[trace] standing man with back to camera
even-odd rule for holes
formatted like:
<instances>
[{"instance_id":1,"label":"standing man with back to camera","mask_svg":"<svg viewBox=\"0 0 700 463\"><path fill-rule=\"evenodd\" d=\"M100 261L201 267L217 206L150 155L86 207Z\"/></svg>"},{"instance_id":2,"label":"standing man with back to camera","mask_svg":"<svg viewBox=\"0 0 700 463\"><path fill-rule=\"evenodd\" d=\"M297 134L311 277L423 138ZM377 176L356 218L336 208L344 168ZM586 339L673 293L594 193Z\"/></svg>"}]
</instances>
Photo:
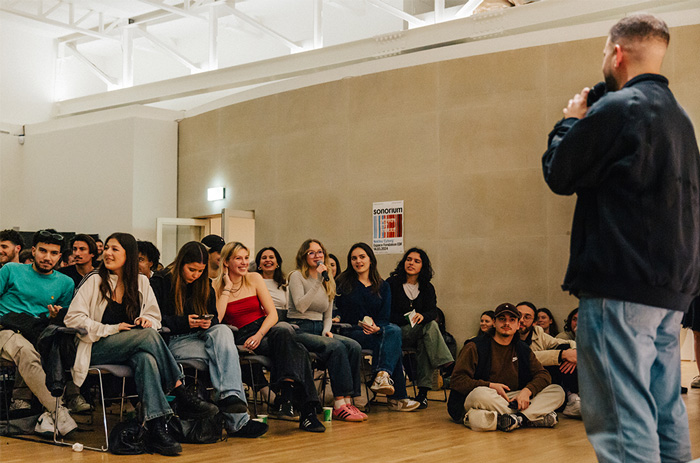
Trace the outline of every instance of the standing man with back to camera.
<instances>
[{"instance_id":1,"label":"standing man with back to camera","mask_svg":"<svg viewBox=\"0 0 700 463\"><path fill-rule=\"evenodd\" d=\"M700 288L700 157L692 123L669 89L668 80L659 73L669 43L667 24L652 15L631 15L612 26L604 50L603 67L607 92L588 108L588 87L571 99L549 137L549 147L542 160L545 180L555 194L577 195L571 238L570 260L563 287L580 298L577 340L582 413L587 434L600 462L683 462L691 460L688 418L681 398L679 334L681 317Z\"/></svg>"}]
</instances>

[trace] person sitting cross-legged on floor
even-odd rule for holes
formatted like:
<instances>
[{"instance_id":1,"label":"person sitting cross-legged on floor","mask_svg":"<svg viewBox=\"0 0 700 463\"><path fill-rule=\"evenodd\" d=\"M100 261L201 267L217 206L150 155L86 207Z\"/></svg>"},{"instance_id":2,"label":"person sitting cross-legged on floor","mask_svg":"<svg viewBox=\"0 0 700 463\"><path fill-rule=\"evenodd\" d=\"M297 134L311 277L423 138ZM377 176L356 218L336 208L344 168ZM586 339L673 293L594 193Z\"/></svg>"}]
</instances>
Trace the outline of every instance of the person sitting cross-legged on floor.
<instances>
[{"instance_id":1,"label":"person sitting cross-legged on floor","mask_svg":"<svg viewBox=\"0 0 700 463\"><path fill-rule=\"evenodd\" d=\"M511 431L519 427L554 427L558 421L555 410L563 404L565 394L560 386L551 384L551 378L527 345L522 342L516 334L519 326L519 313L513 304L503 303L496 308L494 330L488 335L468 343L462 350L456 362L451 381L451 392L448 402L448 412L453 419L476 431Z\"/></svg>"}]
</instances>

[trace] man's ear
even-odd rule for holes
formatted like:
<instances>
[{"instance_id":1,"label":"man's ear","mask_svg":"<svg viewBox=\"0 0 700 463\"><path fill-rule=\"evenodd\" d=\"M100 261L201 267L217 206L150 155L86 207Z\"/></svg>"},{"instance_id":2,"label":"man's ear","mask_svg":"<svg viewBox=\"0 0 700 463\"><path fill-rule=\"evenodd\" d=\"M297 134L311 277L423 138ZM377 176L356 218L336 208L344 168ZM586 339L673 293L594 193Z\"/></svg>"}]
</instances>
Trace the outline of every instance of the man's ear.
<instances>
[{"instance_id":1,"label":"man's ear","mask_svg":"<svg viewBox=\"0 0 700 463\"><path fill-rule=\"evenodd\" d=\"M619 67L624 57L624 51L622 47L618 44L617 43L614 47L614 59L613 63L616 68Z\"/></svg>"}]
</instances>

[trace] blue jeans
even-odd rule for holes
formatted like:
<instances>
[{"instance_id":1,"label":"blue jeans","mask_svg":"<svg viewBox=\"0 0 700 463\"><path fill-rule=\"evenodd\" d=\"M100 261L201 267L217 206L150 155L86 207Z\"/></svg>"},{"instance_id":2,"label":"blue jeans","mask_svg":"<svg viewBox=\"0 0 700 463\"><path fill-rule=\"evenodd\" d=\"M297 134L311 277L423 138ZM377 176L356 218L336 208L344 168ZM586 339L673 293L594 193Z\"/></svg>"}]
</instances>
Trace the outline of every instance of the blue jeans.
<instances>
[{"instance_id":1,"label":"blue jeans","mask_svg":"<svg viewBox=\"0 0 700 463\"><path fill-rule=\"evenodd\" d=\"M317 321L301 319L287 320L300 328L296 338L300 342L311 352L317 353L328 369L334 397L344 397L348 396L355 397L361 395L361 381L360 377L361 361L361 347L358 342L347 337L336 334L331 338L322 335L323 321Z\"/></svg>"},{"instance_id":2,"label":"blue jeans","mask_svg":"<svg viewBox=\"0 0 700 463\"><path fill-rule=\"evenodd\" d=\"M133 370L138 395L141 400L144 413L144 419L148 421L159 417L174 414L165 397L165 392L173 389L177 381L184 378L176 362L159 333L152 328L123 331L106 337L93 344L91 350L91 364L118 364L130 366Z\"/></svg>"},{"instance_id":3,"label":"blue jeans","mask_svg":"<svg viewBox=\"0 0 700 463\"><path fill-rule=\"evenodd\" d=\"M383 371L388 372L394 382L395 394L389 398L396 399L403 399L407 397L402 359L402 331L396 324L386 324L377 334L365 335L361 328L355 327L347 334L354 339L364 348L373 350L374 372Z\"/></svg>"},{"instance_id":4,"label":"blue jeans","mask_svg":"<svg viewBox=\"0 0 700 463\"><path fill-rule=\"evenodd\" d=\"M233 394L245 402L246 399L242 383L239 357L231 329L224 325L218 324L212 326L208 329L182 335L171 337L168 347L176 359L196 359L205 362L209 368L209 374L212 384L220 400ZM226 423L226 428L234 432L238 431L249 421L248 413L223 413Z\"/></svg>"},{"instance_id":5,"label":"blue jeans","mask_svg":"<svg viewBox=\"0 0 700 463\"><path fill-rule=\"evenodd\" d=\"M582 413L587 434L600 462L650 463L659 462L688 462L691 458L688 420L685 406L680 396L680 359L679 336L681 312L629 302L593 297L581 297L577 333L579 378Z\"/></svg>"}]
</instances>

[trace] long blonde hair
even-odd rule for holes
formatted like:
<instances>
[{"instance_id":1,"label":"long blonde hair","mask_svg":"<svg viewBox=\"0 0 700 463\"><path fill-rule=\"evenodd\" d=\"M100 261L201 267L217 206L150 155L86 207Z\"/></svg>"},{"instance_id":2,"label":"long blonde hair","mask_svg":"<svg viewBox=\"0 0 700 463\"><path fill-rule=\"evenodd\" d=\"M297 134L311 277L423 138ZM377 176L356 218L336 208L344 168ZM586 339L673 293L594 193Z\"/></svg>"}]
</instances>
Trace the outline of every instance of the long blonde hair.
<instances>
[{"instance_id":1,"label":"long blonde hair","mask_svg":"<svg viewBox=\"0 0 700 463\"><path fill-rule=\"evenodd\" d=\"M230 242L225 244L221 251L221 264L219 268L219 272L212 284L218 298L220 296L224 286L223 279L224 272L228 270L224 267L223 263L229 260L231 256L236 254L239 250L244 250L249 253L249 249L243 244L239 242ZM242 285L250 286L246 273L242 278Z\"/></svg>"},{"instance_id":2,"label":"long blonde hair","mask_svg":"<svg viewBox=\"0 0 700 463\"><path fill-rule=\"evenodd\" d=\"M328 267L329 259L328 253L323 245L319 240L313 239L307 239L301 246L298 251L296 257L296 267L302 274L304 278L308 278L310 268L307 259L307 253L310 247L311 243L317 243L321 248L324 255L323 264ZM334 278L329 278L329 281L324 281L323 285L330 302L335 297L336 287Z\"/></svg>"}]
</instances>

